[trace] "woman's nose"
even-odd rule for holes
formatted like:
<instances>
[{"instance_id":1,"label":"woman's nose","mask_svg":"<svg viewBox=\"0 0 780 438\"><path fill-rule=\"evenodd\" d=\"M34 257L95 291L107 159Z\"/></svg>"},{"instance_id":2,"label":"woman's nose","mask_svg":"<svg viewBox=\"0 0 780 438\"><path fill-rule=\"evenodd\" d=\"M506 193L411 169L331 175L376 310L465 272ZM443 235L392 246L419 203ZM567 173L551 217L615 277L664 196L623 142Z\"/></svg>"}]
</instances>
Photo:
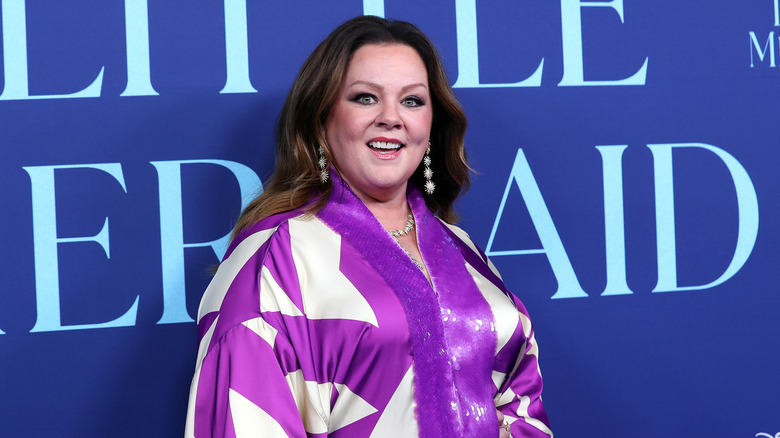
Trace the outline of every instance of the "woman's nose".
<instances>
[{"instance_id":1,"label":"woman's nose","mask_svg":"<svg viewBox=\"0 0 780 438\"><path fill-rule=\"evenodd\" d=\"M400 128L403 124L399 113L397 108L393 105L383 105L381 111L377 117L376 122L378 126L383 126L387 128Z\"/></svg>"}]
</instances>

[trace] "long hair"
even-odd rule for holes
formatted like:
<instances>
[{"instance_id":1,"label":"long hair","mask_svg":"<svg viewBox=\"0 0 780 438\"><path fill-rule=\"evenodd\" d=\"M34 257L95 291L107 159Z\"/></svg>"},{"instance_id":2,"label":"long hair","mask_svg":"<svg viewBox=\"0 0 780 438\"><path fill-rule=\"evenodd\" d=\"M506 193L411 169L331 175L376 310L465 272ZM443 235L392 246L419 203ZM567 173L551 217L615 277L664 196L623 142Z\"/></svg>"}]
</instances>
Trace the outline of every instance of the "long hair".
<instances>
[{"instance_id":1,"label":"long hair","mask_svg":"<svg viewBox=\"0 0 780 438\"><path fill-rule=\"evenodd\" d=\"M266 217L303 206L314 197L319 196L309 207L309 212L314 213L324 206L332 187L330 180L321 183L318 151L320 147L329 163L333 160L324 133L324 127L336 99L354 53L362 46L370 44L399 44L406 45L416 50L426 67L433 109L431 133L431 167L434 173L436 188L434 195L425 195L427 205L437 216L450 224L458 220L453 210L454 201L469 185L468 165L466 160L464 142L467 123L465 114L453 93L435 48L428 38L415 26L407 22L390 20L372 16L359 16L339 25L307 58L291 88L280 114L276 130L277 154L275 169L264 192L250 203L241 214L234 230L234 234ZM424 186L423 168L418 167L410 179L419 189Z\"/></svg>"}]
</instances>

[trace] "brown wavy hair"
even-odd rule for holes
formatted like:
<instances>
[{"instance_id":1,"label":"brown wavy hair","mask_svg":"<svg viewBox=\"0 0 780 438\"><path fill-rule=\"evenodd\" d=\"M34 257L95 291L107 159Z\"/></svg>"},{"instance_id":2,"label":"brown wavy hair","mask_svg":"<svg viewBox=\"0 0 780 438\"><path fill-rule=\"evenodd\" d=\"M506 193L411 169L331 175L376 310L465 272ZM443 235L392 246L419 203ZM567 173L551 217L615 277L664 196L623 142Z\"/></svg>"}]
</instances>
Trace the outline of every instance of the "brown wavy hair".
<instances>
[{"instance_id":1,"label":"brown wavy hair","mask_svg":"<svg viewBox=\"0 0 780 438\"><path fill-rule=\"evenodd\" d=\"M277 153L275 169L264 192L250 203L241 214L234 230L234 236L243 229L252 225L269 216L301 207L314 197L319 196L309 207L309 212L314 213L324 206L332 187L330 179L323 184L320 180L318 148L322 147L328 163L333 161L324 133L324 126L336 99L354 53L362 46L370 44L403 44L415 49L426 66L433 109L431 133L431 155L436 189L433 195L425 195L426 204L437 216L450 224L458 219L453 210L454 201L469 187L469 168L466 160L464 142L467 121L463 110L453 93L435 48L429 39L414 25L404 21L388 20L374 16L359 16L340 25L316 48L304 63L288 95L280 114L276 131ZM410 179L420 189L424 184L422 167L418 167Z\"/></svg>"}]
</instances>

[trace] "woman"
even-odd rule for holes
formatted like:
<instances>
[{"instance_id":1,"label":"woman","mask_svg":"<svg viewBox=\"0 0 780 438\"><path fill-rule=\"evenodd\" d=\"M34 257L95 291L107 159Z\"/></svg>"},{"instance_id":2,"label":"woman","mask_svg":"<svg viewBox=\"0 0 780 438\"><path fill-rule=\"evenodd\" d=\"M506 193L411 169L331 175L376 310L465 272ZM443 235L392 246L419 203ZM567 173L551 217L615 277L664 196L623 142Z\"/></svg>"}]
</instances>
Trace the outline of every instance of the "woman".
<instances>
[{"instance_id":1,"label":"woman","mask_svg":"<svg viewBox=\"0 0 780 438\"><path fill-rule=\"evenodd\" d=\"M469 182L464 152L465 116L453 95L432 43L412 24L373 17L357 17L340 26L317 47L304 64L288 96L279 120L277 168L266 191L248 206L237 224L232 244L203 298L198 316L199 350L187 417L187 436L498 437L551 437L540 395L542 387L533 332L524 307L504 286L494 268L454 222L453 202Z\"/></svg>"}]
</instances>

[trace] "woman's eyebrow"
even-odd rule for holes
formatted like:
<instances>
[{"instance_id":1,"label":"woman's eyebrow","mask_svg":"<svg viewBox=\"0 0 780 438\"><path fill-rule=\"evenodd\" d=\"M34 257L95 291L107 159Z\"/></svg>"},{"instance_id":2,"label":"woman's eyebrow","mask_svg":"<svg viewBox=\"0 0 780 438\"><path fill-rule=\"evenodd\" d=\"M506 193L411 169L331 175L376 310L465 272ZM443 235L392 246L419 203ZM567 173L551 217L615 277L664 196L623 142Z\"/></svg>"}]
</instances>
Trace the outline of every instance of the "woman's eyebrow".
<instances>
[{"instance_id":1,"label":"woman's eyebrow","mask_svg":"<svg viewBox=\"0 0 780 438\"><path fill-rule=\"evenodd\" d=\"M358 80L350 84L348 87L352 87L356 85L363 85L381 91L385 90L382 85L368 81ZM412 88L421 87L427 90L428 87L423 83L412 83L414 84L409 84L401 88L401 91L404 92Z\"/></svg>"}]
</instances>

